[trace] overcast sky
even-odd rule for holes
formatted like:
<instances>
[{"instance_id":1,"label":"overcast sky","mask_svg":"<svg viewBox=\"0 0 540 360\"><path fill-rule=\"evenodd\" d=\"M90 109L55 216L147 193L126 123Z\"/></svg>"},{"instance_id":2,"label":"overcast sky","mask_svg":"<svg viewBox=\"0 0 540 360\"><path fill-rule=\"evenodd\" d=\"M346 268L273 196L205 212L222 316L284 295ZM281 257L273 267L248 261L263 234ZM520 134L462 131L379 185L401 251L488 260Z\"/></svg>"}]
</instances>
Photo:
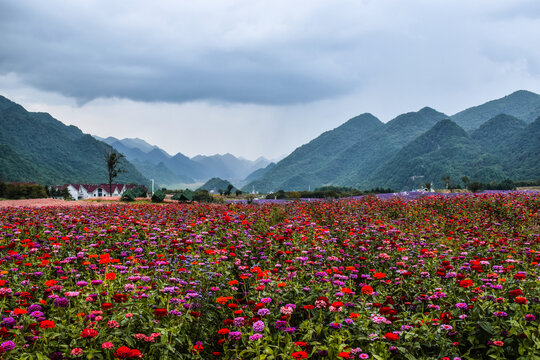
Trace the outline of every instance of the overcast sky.
<instances>
[{"instance_id":1,"label":"overcast sky","mask_svg":"<svg viewBox=\"0 0 540 360\"><path fill-rule=\"evenodd\" d=\"M429 106L451 115L463 109L524 89L540 93L540 1L536 0L406 0L275 0L119 1L0 0L0 93L30 110L48 112L63 123L76 125L85 132L105 137L139 137L172 153L180 152L189 156L229 152L252 160L260 156L275 158L288 153L322 133L361 113L370 112L385 122L400 114Z\"/></svg>"}]
</instances>

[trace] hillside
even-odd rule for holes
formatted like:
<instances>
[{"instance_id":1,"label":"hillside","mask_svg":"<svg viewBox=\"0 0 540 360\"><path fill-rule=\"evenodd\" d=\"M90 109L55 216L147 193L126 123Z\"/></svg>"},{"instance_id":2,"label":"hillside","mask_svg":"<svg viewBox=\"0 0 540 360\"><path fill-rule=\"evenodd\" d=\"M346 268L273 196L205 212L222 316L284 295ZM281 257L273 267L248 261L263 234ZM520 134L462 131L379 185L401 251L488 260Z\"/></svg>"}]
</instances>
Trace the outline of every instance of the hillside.
<instances>
[{"instance_id":1,"label":"hillside","mask_svg":"<svg viewBox=\"0 0 540 360\"><path fill-rule=\"evenodd\" d=\"M411 112L400 115L387 123L382 127L376 130L366 141L357 143L353 145L337 157L335 163L337 168L341 162L348 165L341 168L341 171L335 171L336 177L332 185L347 186L366 189L373 187L366 179L390 159L402 148L410 142L427 131L440 120L448 118L445 114L428 107L425 107L417 112Z\"/></svg>"},{"instance_id":2,"label":"hillside","mask_svg":"<svg viewBox=\"0 0 540 360\"><path fill-rule=\"evenodd\" d=\"M4 97L0 96L0 143L2 150L0 157L0 177L5 181L25 181L46 184L61 184L70 182L93 183L107 182L107 173L104 155L112 147L84 133L74 126L67 126L45 113L34 113L26 111L23 107L11 101ZM123 161L123 167L127 171L114 180L118 182L148 184L148 180L127 161Z\"/></svg>"},{"instance_id":3,"label":"hillside","mask_svg":"<svg viewBox=\"0 0 540 360\"><path fill-rule=\"evenodd\" d=\"M468 131L478 129L482 124L500 114L505 114L513 116L528 123L534 121L540 114L540 95L524 90L520 90L502 98L490 101L481 105L464 110L452 116L451 119L464 129Z\"/></svg>"},{"instance_id":4,"label":"hillside","mask_svg":"<svg viewBox=\"0 0 540 360\"><path fill-rule=\"evenodd\" d=\"M371 114L364 114L350 120L341 126L325 133L309 143L299 148L280 162L260 179L247 184L243 189L250 192L253 188L257 191L263 192L282 189L287 190L301 190L328 185L351 186L359 188L365 187L367 177L406 144L433 126L437 121L446 117L446 115L426 107L417 112L402 114L386 124L381 122Z\"/></svg>"},{"instance_id":5,"label":"hillside","mask_svg":"<svg viewBox=\"0 0 540 360\"><path fill-rule=\"evenodd\" d=\"M504 114L500 114L484 123L480 128L471 133L471 137L482 147L486 150L491 152L496 151L500 148L501 145L523 130L527 125L524 121L512 116Z\"/></svg>"},{"instance_id":6,"label":"hillside","mask_svg":"<svg viewBox=\"0 0 540 360\"><path fill-rule=\"evenodd\" d=\"M503 180L505 175L495 158L483 151L464 130L451 120L446 119L439 122L431 129L404 147L380 169L368 179L368 183L372 186L388 187L397 190L408 190L419 187L423 184L428 182L441 189L444 185L441 178L448 175L456 182L460 182L462 177L466 176L479 181ZM490 168L489 173L484 170Z\"/></svg>"},{"instance_id":7,"label":"hillside","mask_svg":"<svg viewBox=\"0 0 540 360\"><path fill-rule=\"evenodd\" d=\"M540 115L538 118L521 131L510 138L502 144L500 151L496 153L502 161L506 172L514 179L525 180L536 180L540 179Z\"/></svg>"},{"instance_id":8,"label":"hillside","mask_svg":"<svg viewBox=\"0 0 540 360\"><path fill-rule=\"evenodd\" d=\"M297 149L259 177L249 182L243 189L249 191L303 190L327 185L353 187L364 190L376 187L393 187L411 189L420 185L419 180L425 178L437 185L441 184L440 177L449 175L459 184L462 176L466 176L475 181L497 181L509 178L515 180L538 179L540 175L537 165L540 161L539 138L536 134L535 121L540 114L540 95L522 90L499 99L462 111L451 117L452 121L442 123L440 128L434 125L450 117L426 106L421 110L400 115L384 125L372 115L366 114L350 120L341 126L325 133ZM449 140L436 142L444 150L432 150L428 137L449 135ZM428 147L420 152L424 145Z\"/></svg>"},{"instance_id":9,"label":"hillside","mask_svg":"<svg viewBox=\"0 0 540 360\"><path fill-rule=\"evenodd\" d=\"M326 132L310 142L294 150L291 154L280 161L272 168L267 171L262 178L253 181L243 187L244 192L254 190L261 192L276 191L280 189L292 190L314 188L333 180L334 174L332 170L322 172L321 169L329 168L335 157L343 151L354 144L368 139L369 134L375 129L383 125L381 121L372 115L366 113L353 118L335 129Z\"/></svg>"},{"instance_id":10,"label":"hillside","mask_svg":"<svg viewBox=\"0 0 540 360\"><path fill-rule=\"evenodd\" d=\"M216 193L227 190L227 189L229 185L233 186L233 188L232 192L233 192L237 189L228 181L216 177L209 180L198 189L199 190L203 190L212 191Z\"/></svg>"}]
</instances>

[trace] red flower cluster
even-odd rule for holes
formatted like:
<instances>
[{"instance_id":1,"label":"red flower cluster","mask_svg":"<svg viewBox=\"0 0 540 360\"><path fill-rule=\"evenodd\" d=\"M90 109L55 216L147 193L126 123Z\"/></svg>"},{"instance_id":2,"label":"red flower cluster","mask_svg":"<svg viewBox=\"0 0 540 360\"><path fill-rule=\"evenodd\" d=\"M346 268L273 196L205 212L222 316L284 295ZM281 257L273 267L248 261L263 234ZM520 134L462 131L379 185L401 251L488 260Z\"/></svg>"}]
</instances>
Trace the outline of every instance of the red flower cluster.
<instances>
[{"instance_id":1,"label":"red flower cluster","mask_svg":"<svg viewBox=\"0 0 540 360\"><path fill-rule=\"evenodd\" d=\"M142 358L142 355L140 351L136 349L129 349L131 348L124 346L120 346L116 351L114 355L114 357L119 359L136 358Z\"/></svg>"}]
</instances>

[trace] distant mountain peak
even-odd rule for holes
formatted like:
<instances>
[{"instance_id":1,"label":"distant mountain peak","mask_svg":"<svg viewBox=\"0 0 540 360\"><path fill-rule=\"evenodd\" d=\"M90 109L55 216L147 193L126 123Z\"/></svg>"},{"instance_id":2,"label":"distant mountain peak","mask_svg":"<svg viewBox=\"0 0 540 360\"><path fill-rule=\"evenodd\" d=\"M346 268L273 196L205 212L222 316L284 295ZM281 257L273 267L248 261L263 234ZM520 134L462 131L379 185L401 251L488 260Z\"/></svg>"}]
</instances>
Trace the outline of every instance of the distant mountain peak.
<instances>
[{"instance_id":1,"label":"distant mountain peak","mask_svg":"<svg viewBox=\"0 0 540 360\"><path fill-rule=\"evenodd\" d=\"M526 90L519 90L501 98L489 101L481 105L475 106L459 112L451 117L457 123L466 130L471 130L478 129L482 124L500 114L507 114L528 122L532 122L536 117L540 115L540 95Z\"/></svg>"}]
</instances>

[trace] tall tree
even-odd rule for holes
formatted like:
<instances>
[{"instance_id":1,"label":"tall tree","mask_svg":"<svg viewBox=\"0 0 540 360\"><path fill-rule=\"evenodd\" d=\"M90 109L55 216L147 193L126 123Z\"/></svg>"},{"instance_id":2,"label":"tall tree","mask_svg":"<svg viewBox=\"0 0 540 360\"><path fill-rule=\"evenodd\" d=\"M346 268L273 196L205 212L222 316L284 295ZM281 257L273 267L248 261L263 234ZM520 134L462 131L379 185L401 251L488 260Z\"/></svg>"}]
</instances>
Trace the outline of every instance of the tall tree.
<instances>
[{"instance_id":1,"label":"tall tree","mask_svg":"<svg viewBox=\"0 0 540 360\"><path fill-rule=\"evenodd\" d=\"M114 179L121 173L126 171L121 167L121 161L125 156L122 154L115 151L111 149L111 150L107 151L105 155L107 166L108 175L109 191L110 196L112 196L112 184Z\"/></svg>"}]
</instances>

